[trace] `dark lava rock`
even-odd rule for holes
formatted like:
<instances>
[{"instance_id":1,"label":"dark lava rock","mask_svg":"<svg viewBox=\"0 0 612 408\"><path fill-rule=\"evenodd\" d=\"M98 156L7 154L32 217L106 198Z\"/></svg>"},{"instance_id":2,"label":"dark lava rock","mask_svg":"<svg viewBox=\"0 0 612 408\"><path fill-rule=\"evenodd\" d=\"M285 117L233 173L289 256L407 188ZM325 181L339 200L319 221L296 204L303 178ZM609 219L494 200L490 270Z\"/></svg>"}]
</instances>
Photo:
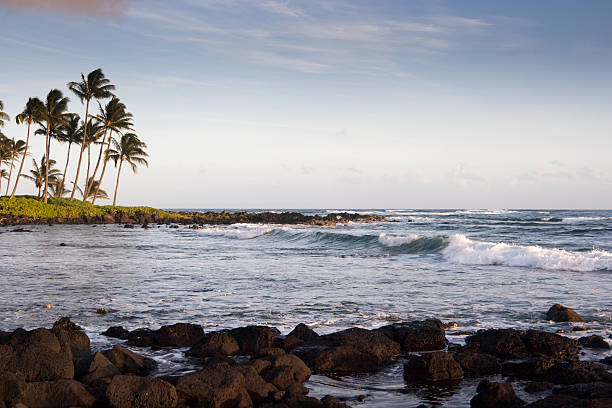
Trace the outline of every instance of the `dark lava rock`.
<instances>
[{"instance_id":1,"label":"dark lava rock","mask_svg":"<svg viewBox=\"0 0 612 408\"><path fill-rule=\"evenodd\" d=\"M543 356L539 356L517 361L513 361L503 362L502 369L504 375L525 379L538 380L546 378L549 370L557 364L557 360Z\"/></svg>"},{"instance_id":2,"label":"dark lava rock","mask_svg":"<svg viewBox=\"0 0 612 408\"><path fill-rule=\"evenodd\" d=\"M253 367L249 365L244 365L235 367L243 376L245 380L245 387L251 399L255 403L259 403L269 399L279 390L272 384L263 379Z\"/></svg>"},{"instance_id":3,"label":"dark lava rock","mask_svg":"<svg viewBox=\"0 0 612 408\"><path fill-rule=\"evenodd\" d=\"M588 326L574 326L572 329L573 332L584 331L590 330Z\"/></svg>"},{"instance_id":4,"label":"dark lava rock","mask_svg":"<svg viewBox=\"0 0 612 408\"><path fill-rule=\"evenodd\" d=\"M460 364L465 373L481 375L479 374L493 374L501 372L502 367L498 360L495 356L489 354L465 352L466 353L459 353L454 356L456 361Z\"/></svg>"},{"instance_id":5,"label":"dark lava rock","mask_svg":"<svg viewBox=\"0 0 612 408\"><path fill-rule=\"evenodd\" d=\"M310 329L306 324L300 323L287 335L289 336L293 336L305 342L311 342L316 341L320 337L314 330Z\"/></svg>"},{"instance_id":6,"label":"dark lava rock","mask_svg":"<svg viewBox=\"0 0 612 408\"><path fill-rule=\"evenodd\" d=\"M588 336L582 337L578 339L578 343L583 346L588 348L599 349L610 349L610 346L606 340L601 336L595 335Z\"/></svg>"},{"instance_id":7,"label":"dark lava rock","mask_svg":"<svg viewBox=\"0 0 612 408\"><path fill-rule=\"evenodd\" d=\"M559 304L555 304L548 310L546 315L547 319L557 322L585 322L580 315L571 309L566 307Z\"/></svg>"},{"instance_id":8,"label":"dark lava rock","mask_svg":"<svg viewBox=\"0 0 612 408\"><path fill-rule=\"evenodd\" d=\"M116 408L130 408L134 407L145 408L172 408L176 406L178 402L178 396L175 387L163 380L133 376L120 375L113 378L106 391L106 395L111 405Z\"/></svg>"},{"instance_id":9,"label":"dark lava rock","mask_svg":"<svg viewBox=\"0 0 612 408\"><path fill-rule=\"evenodd\" d=\"M612 399L602 399L586 400L566 395L560 395L554 394L526 406L529 408L609 408L612 404Z\"/></svg>"},{"instance_id":10,"label":"dark lava rock","mask_svg":"<svg viewBox=\"0 0 612 408\"><path fill-rule=\"evenodd\" d=\"M32 382L26 384L24 398L20 401L30 408L57 407L90 407L95 403L95 399L86 389L83 384L73 380L60 380L56 381Z\"/></svg>"},{"instance_id":11,"label":"dark lava rock","mask_svg":"<svg viewBox=\"0 0 612 408\"><path fill-rule=\"evenodd\" d=\"M528 393L533 394L548 391L554 388L554 384L547 382L531 382L525 386L524 390Z\"/></svg>"},{"instance_id":12,"label":"dark lava rock","mask_svg":"<svg viewBox=\"0 0 612 408\"><path fill-rule=\"evenodd\" d=\"M436 319L426 319L428 320L391 324L393 325L384 326L376 330L381 333L400 344L402 351L407 352L432 351L444 349L447 343L444 326L442 322Z\"/></svg>"},{"instance_id":13,"label":"dark lava rock","mask_svg":"<svg viewBox=\"0 0 612 408\"><path fill-rule=\"evenodd\" d=\"M221 332L212 332L207 334L198 342L192 346L190 350L185 353L189 356L202 357L207 357L219 355L223 355L227 356L236 354L241 350L235 338L228 333L223 331Z\"/></svg>"},{"instance_id":14,"label":"dark lava rock","mask_svg":"<svg viewBox=\"0 0 612 408\"><path fill-rule=\"evenodd\" d=\"M83 330L83 328L77 324L72 322L68 317L62 317L53 324L52 329L54 331L62 329L65 330Z\"/></svg>"},{"instance_id":15,"label":"dark lava rock","mask_svg":"<svg viewBox=\"0 0 612 408\"><path fill-rule=\"evenodd\" d=\"M291 387L294 383L302 383L308 380L311 374L310 370L304 362L298 357L292 354L287 354L283 355L263 358L271 363L271 364L261 372L261 376L280 390L286 390Z\"/></svg>"},{"instance_id":16,"label":"dark lava rock","mask_svg":"<svg viewBox=\"0 0 612 408\"><path fill-rule=\"evenodd\" d=\"M327 395L321 399L324 408L350 408L348 405L342 402L338 399L332 396L328 395Z\"/></svg>"},{"instance_id":17,"label":"dark lava rock","mask_svg":"<svg viewBox=\"0 0 612 408\"><path fill-rule=\"evenodd\" d=\"M19 329L5 335L0 336L0 370L24 375L26 381L40 381L66 379L72 379L74 375L74 366L70 349L67 344L61 342L53 332L43 328L30 331Z\"/></svg>"},{"instance_id":18,"label":"dark lava rock","mask_svg":"<svg viewBox=\"0 0 612 408\"><path fill-rule=\"evenodd\" d=\"M400 353L400 345L380 332L357 328L353 328L320 337L315 345L300 347L292 351L305 361L315 372L324 373L344 373L373 371L388 363Z\"/></svg>"},{"instance_id":19,"label":"dark lava rock","mask_svg":"<svg viewBox=\"0 0 612 408\"><path fill-rule=\"evenodd\" d=\"M491 354L504 359L513 358L521 358L531 354L542 354L559 358L573 358L578 354L579 349L575 340L552 333L534 330L522 331L518 331L514 329L489 329L487 330L480 330L475 334L466 338L466 344L478 350L478 352Z\"/></svg>"},{"instance_id":20,"label":"dark lava rock","mask_svg":"<svg viewBox=\"0 0 612 408\"><path fill-rule=\"evenodd\" d=\"M274 346L275 338L280 335L280 331L274 327L262 326L247 326L233 329L228 332L238 343L241 353L250 354L255 354L264 348L269 348Z\"/></svg>"},{"instance_id":21,"label":"dark lava rock","mask_svg":"<svg viewBox=\"0 0 612 408\"><path fill-rule=\"evenodd\" d=\"M91 383L95 381L99 380L103 378L110 378L120 374L120 370L109 360L101 353L97 352L94 357L88 368L88 372L81 380L82 382L87 383Z\"/></svg>"},{"instance_id":22,"label":"dark lava rock","mask_svg":"<svg viewBox=\"0 0 612 408\"><path fill-rule=\"evenodd\" d=\"M104 356L115 366L119 369L122 374L134 374L143 376L148 374L157 368L157 364L153 359L141 356L116 344L112 349L103 352Z\"/></svg>"},{"instance_id":23,"label":"dark lava rock","mask_svg":"<svg viewBox=\"0 0 612 408\"><path fill-rule=\"evenodd\" d=\"M112 326L105 331L101 333L103 335L108 337L117 338L123 340L129 339L128 338L130 332L121 326Z\"/></svg>"},{"instance_id":24,"label":"dark lava rock","mask_svg":"<svg viewBox=\"0 0 612 408\"><path fill-rule=\"evenodd\" d=\"M562 394L584 399L605 398L612 398L612 384L603 382L592 382L594 383L579 384L556 387L553 391L553 394Z\"/></svg>"},{"instance_id":25,"label":"dark lava rock","mask_svg":"<svg viewBox=\"0 0 612 408\"><path fill-rule=\"evenodd\" d=\"M600 363L608 365L612 365L612 356L609 356L600 361Z\"/></svg>"},{"instance_id":26,"label":"dark lava rock","mask_svg":"<svg viewBox=\"0 0 612 408\"><path fill-rule=\"evenodd\" d=\"M178 379L176 386L177 391L186 397L190 404L195 406L221 408L221 407L252 406L252 402L245 386L245 379L241 372L236 368L224 363L220 363L205 368L201 371L187 375Z\"/></svg>"},{"instance_id":27,"label":"dark lava rock","mask_svg":"<svg viewBox=\"0 0 612 408\"><path fill-rule=\"evenodd\" d=\"M470 404L471 408L510 408L521 407L525 405L525 402L518 398L515 393L512 384L510 383L489 382L488 380L484 380L477 386L477 395L471 399Z\"/></svg>"},{"instance_id":28,"label":"dark lava rock","mask_svg":"<svg viewBox=\"0 0 612 408\"><path fill-rule=\"evenodd\" d=\"M597 363L581 361L561 361L554 365L549 371L546 376L546 380L558 384L576 384L602 381L605 382L612 382L612 374L609 373L606 366Z\"/></svg>"},{"instance_id":29,"label":"dark lava rock","mask_svg":"<svg viewBox=\"0 0 612 408\"><path fill-rule=\"evenodd\" d=\"M464 373L462 368L455 360L451 354L443 352L434 352L418 356L410 356L404 366L404 379L407 381L447 381L458 380L462 378Z\"/></svg>"},{"instance_id":30,"label":"dark lava rock","mask_svg":"<svg viewBox=\"0 0 612 408\"><path fill-rule=\"evenodd\" d=\"M199 325L184 323L178 323L171 325L162 327L154 332L154 344L161 347L175 347L179 348L191 346L203 338L204 332L203 328Z\"/></svg>"},{"instance_id":31,"label":"dark lava rock","mask_svg":"<svg viewBox=\"0 0 612 408\"><path fill-rule=\"evenodd\" d=\"M22 400L25 394L26 383L23 375L7 372L0 372L0 407L4 407L4 404L10 405L11 404Z\"/></svg>"}]
</instances>

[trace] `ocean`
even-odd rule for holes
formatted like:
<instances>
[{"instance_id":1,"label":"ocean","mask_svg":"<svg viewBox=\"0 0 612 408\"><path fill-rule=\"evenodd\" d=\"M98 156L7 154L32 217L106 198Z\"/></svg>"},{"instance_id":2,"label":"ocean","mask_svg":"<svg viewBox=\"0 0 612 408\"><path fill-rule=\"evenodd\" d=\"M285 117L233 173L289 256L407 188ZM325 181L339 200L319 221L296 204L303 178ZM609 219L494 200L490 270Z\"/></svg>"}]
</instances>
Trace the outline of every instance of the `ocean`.
<instances>
[{"instance_id":1,"label":"ocean","mask_svg":"<svg viewBox=\"0 0 612 408\"><path fill-rule=\"evenodd\" d=\"M465 333L491 327L535 328L554 331L567 325L546 321L545 311L556 302L578 310L592 330L587 334L612 335L612 211L528 210L350 210L387 217L389 222L355 223L327 227L291 225L253 225L205 226L197 230L186 226L125 229L122 225L39 225L22 227L29 232L12 232L15 227L0 228L0 330L49 326L61 316L67 316L84 327L92 339L94 348L104 348L117 341L98 335L107 328L118 324L130 329L182 322L199 323L208 331L254 324L273 325L286 335L297 323L305 323L321 334L351 327L375 328L392 322L436 317L445 322L456 322L458 327L447 332L450 342L462 343ZM365 394L367 406L408 406L420 403L463 407L478 383L465 380L459 388L414 388L404 385L400 362L380 372L356 377L329 378L314 375L308 384L314 397L329 394L348 397ZM160 361L159 375L192 368L180 351L153 351L141 349ZM311 215L347 211L343 209L291 210ZM101 306L110 312L102 316L93 312Z\"/></svg>"}]
</instances>

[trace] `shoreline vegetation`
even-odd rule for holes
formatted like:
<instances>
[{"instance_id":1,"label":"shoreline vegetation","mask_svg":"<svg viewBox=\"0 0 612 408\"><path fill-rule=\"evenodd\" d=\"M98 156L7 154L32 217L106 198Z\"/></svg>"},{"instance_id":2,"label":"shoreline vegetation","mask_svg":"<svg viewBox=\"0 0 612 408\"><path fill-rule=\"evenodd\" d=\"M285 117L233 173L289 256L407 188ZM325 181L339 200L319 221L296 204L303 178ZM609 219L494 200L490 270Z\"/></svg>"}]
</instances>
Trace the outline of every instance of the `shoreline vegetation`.
<instances>
[{"instance_id":1,"label":"shoreline vegetation","mask_svg":"<svg viewBox=\"0 0 612 408\"><path fill-rule=\"evenodd\" d=\"M49 198L46 204L41 198L34 196L16 196L12 198L6 197L0 197L0 227L22 225L45 224L126 224L126 226L141 225L146 227L150 224L172 224L191 225L195 228L200 225L223 225L239 223L255 223L323 225L334 225L352 222L368 222L387 221L384 217L351 213L334 213L323 216L316 215L312 216L306 215L296 212L285 212L281 213L273 212L191 212L169 211L144 206L130 207L103 205L95 205L89 202L76 200L72 201L66 198Z\"/></svg>"},{"instance_id":2,"label":"shoreline vegetation","mask_svg":"<svg viewBox=\"0 0 612 408\"><path fill-rule=\"evenodd\" d=\"M114 326L99 334L114 339L107 349L92 350L89 336L66 316L54 323L51 329L42 328L0 333L0 405L42 407L78 406L83 407L215 407L238 408L260 407L275 408L349 408L349 404L366 405L371 397L368 392L337 398L331 394L319 399L310 396L307 382L312 375L329 376L362 376L382 370L391 365L403 367L395 374L418 395L421 390L438 390L439 394L452 393L467 381L478 383L477 390L468 392L462 405L477 408L609 407L612 401L611 357L601 358L611 346L599 335L587 335L574 339L560 334L569 331L589 331L582 317L569 308L555 304L546 313L546 320L562 323L567 328L556 333L535 329L484 329L466 334L465 345L452 342L458 324L432 319L397 322L371 330L355 327L328 334L319 334L305 324L299 324L285 336L275 327L256 325L206 332L201 324L179 323L163 326L158 329L140 328L130 331L121 326ZM160 376L154 359L141 354L147 350L169 350L183 349L189 366ZM580 361L579 355L589 349L599 361Z\"/></svg>"},{"instance_id":3,"label":"shoreline vegetation","mask_svg":"<svg viewBox=\"0 0 612 408\"><path fill-rule=\"evenodd\" d=\"M80 80L68 82L66 86L84 106L84 116L69 111L69 100L60 89L51 89L45 98L29 97L22 111L14 116L16 124L27 125L25 141L6 136L2 130L11 117L6 110L0 97L0 195L10 196L10 200L14 199L21 178L32 181L39 196L46 204L50 198L61 198L69 195L71 202L75 200L75 192L80 193L82 202L110 199L109 195L101 188L108 162L113 161L117 170L112 206L116 205L120 176L124 164L129 165L135 174L139 166L148 166L146 146L134 132L133 116L114 93L115 87L99 68L85 76L82 72ZM44 136L44 153L39 162L32 158L33 169L24 171L25 158L32 155L29 151L31 136ZM52 141L67 144L66 159L63 171L53 167L58 163L50 157L55 150ZM80 151L73 182L68 183L68 171L72 145L79 146ZM96 102L98 106L98 114L92 114ZM110 99L104 106L101 101ZM7 187L3 188L5 178ZM96 154L97 144L100 150Z\"/></svg>"}]
</instances>

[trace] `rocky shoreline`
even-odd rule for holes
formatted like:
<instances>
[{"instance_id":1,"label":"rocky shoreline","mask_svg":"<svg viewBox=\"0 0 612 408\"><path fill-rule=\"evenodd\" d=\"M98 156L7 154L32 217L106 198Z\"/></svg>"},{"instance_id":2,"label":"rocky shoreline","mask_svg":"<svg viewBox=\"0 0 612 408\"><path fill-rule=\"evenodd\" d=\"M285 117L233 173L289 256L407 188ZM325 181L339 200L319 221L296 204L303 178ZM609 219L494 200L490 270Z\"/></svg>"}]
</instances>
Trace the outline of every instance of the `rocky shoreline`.
<instances>
[{"instance_id":1,"label":"rocky shoreline","mask_svg":"<svg viewBox=\"0 0 612 408\"><path fill-rule=\"evenodd\" d=\"M351 222L373 222L388 221L384 217L343 212L339 213L331 213L325 216L315 215L311 216L295 212L226 212L175 212L162 215L143 211L137 211L133 214L121 210L117 210L103 215L91 216L86 215L78 217L31 217L22 215L0 214L0 227L23 225L83 224L119 224L148 226L152 224L199 225L226 225L238 223L294 224L331 226Z\"/></svg>"},{"instance_id":2,"label":"rocky shoreline","mask_svg":"<svg viewBox=\"0 0 612 408\"><path fill-rule=\"evenodd\" d=\"M271 326L251 326L207 332L198 324L179 323L162 327L158 330L140 329L129 331L121 327L112 327L100 334L124 342L106 350L92 351L89 338L81 328L67 318L61 318L49 329L41 328L29 331L18 329L12 332L0 332L0 407L29 408L58 407L216 407L341 408L353 405L368 405L367 394L341 399L329 396L319 399L308 396L309 390L305 385L311 374L336 376L375 372L400 359L403 363L403 379L406 385L424 388L432 384L452 388L469 379L480 381L476 393L464 403L473 407L612 407L612 359L608 357L598 362L579 361L582 348L605 351L611 347L601 336L592 335L576 339L541 330L492 329L481 330L465 338L465 345L449 343L446 334L447 325L435 319L395 323L372 330L353 328L321 336L302 323L285 336ZM156 362L133 351L139 349L185 349L185 355L196 362L197 370L184 371L155 378ZM548 320L579 322L581 317L572 310L555 304L547 313ZM526 393L540 393L542 397L529 405L514 393L518 380Z\"/></svg>"}]
</instances>

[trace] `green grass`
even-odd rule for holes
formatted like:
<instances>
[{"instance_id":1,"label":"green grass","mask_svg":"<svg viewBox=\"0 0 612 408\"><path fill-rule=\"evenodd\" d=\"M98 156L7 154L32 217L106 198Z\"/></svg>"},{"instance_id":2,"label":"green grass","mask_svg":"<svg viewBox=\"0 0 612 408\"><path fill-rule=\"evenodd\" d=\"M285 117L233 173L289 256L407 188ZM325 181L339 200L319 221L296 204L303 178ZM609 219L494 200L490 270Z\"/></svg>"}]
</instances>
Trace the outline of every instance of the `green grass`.
<instances>
[{"instance_id":1,"label":"green grass","mask_svg":"<svg viewBox=\"0 0 612 408\"><path fill-rule=\"evenodd\" d=\"M0 197L0 214L41 218L67 217L66 218L86 216L99 216L120 211L125 213L131 216L137 213L156 214L159 216L171 216L175 217L179 215L178 213L172 213L158 209L143 206L131 207L118 206L114 207L109 205L101 206L96 205L76 199L72 201L66 198L49 198L47 205L40 199L34 196L15 196L12 200L7 197Z\"/></svg>"}]
</instances>

